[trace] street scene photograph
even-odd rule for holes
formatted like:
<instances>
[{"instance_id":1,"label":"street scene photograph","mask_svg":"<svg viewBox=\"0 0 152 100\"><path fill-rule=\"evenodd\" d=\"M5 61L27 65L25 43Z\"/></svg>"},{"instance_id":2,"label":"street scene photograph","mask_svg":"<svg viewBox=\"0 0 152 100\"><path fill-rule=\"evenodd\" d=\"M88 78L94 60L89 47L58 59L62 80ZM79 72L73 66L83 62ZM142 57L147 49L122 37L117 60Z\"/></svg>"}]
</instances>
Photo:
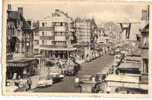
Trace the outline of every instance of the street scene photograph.
<instances>
[{"instance_id":1,"label":"street scene photograph","mask_svg":"<svg viewBox=\"0 0 152 100\"><path fill-rule=\"evenodd\" d=\"M5 69L4 88L5 93L75 93L106 94L149 94L149 57L148 53L149 49L149 12L151 6L147 3L113 3L91 2L80 1L74 2L63 1L59 2L50 0L50 1L45 0L41 2L13 0L9 0L6 5L6 23L5 27L6 31L6 42L5 50L6 54L6 66L2 65Z\"/></svg>"}]
</instances>

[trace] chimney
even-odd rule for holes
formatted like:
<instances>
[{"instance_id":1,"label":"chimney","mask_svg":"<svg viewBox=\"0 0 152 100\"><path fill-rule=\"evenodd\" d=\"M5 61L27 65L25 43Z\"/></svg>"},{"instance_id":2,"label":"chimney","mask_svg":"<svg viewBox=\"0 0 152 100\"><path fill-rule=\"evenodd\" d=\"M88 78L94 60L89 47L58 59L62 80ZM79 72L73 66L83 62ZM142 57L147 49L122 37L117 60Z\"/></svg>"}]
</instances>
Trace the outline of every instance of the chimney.
<instances>
[{"instance_id":1,"label":"chimney","mask_svg":"<svg viewBox=\"0 0 152 100\"><path fill-rule=\"evenodd\" d=\"M11 11L12 9L12 8L11 4L8 4L8 11Z\"/></svg>"},{"instance_id":2,"label":"chimney","mask_svg":"<svg viewBox=\"0 0 152 100\"><path fill-rule=\"evenodd\" d=\"M18 13L22 14L20 15L23 16L23 7L18 7Z\"/></svg>"}]
</instances>

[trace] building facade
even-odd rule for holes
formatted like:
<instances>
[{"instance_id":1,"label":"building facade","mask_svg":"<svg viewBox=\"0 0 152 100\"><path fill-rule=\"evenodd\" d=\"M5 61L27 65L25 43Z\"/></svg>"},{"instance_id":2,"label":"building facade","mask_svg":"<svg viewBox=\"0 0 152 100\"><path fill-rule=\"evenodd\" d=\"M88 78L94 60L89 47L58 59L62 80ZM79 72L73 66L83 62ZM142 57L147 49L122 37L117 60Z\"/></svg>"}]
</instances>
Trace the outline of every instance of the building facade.
<instances>
[{"instance_id":1,"label":"building facade","mask_svg":"<svg viewBox=\"0 0 152 100\"><path fill-rule=\"evenodd\" d=\"M88 19L76 18L74 22L75 31L77 43L75 46L76 46L78 52L79 52L78 54L80 58L84 60L87 59L91 59L95 57L93 57L97 42L97 38L99 31L94 19Z\"/></svg>"},{"instance_id":2,"label":"building facade","mask_svg":"<svg viewBox=\"0 0 152 100\"><path fill-rule=\"evenodd\" d=\"M81 44L82 43L89 43L94 42L95 38L95 35L99 34L97 33L98 31L97 30L97 26L94 20L95 19L86 19L76 18L75 21L75 27L77 39L77 42Z\"/></svg>"},{"instance_id":3,"label":"building facade","mask_svg":"<svg viewBox=\"0 0 152 100\"><path fill-rule=\"evenodd\" d=\"M24 54L28 52L32 52L33 42L32 44L33 38L33 30L31 29L30 22L32 21L26 21L24 17L23 16L23 8L21 7L18 8L18 11L14 11L11 9L11 5L8 5L7 15L8 13L7 20L7 52L8 56L10 55L15 57L15 56L19 57L17 56L22 56L22 54Z\"/></svg>"},{"instance_id":4,"label":"building facade","mask_svg":"<svg viewBox=\"0 0 152 100\"><path fill-rule=\"evenodd\" d=\"M74 40L74 31L73 22L72 18L68 16L68 14L63 12L58 9L57 8L53 14L52 12L52 15L45 18L41 20L39 20L39 27L38 32L35 32L34 39L34 49L35 51L44 55L47 57L63 58L67 58L70 54L71 53L75 51L76 49L72 47L72 44Z\"/></svg>"},{"instance_id":5,"label":"building facade","mask_svg":"<svg viewBox=\"0 0 152 100\"><path fill-rule=\"evenodd\" d=\"M139 40L138 38L139 44L139 48L141 51L141 60L142 64L141 69L141 73L145 75L148 75L148 71L149 67L148 68L149 60L148 54L149 48L149 7L148 5L147 9L142 10L142 16L141 20L142 18L142 23L144 23L142 28L139 29L140 33Z\"/></svg>"},{"instance_id":6,"label":"building facade","mask_svg":"<svg viewBox=\"0 0 152 100\"><path fill-rule=\"evenodd\" d=\"M7 27L6 31L7 39L6 49L7 55L7 65L6 76L7 82L10 80L16 80L22 78L24 78L28 76L34 75L36 72L37 64L38 64L37 60L31 57L30 58L28 57L32 54L33 44L33 31L32 26L31 28L32 22L30 21L28 21L24 18L23 13L23 8L21 7L19 7L17 11L15 11L11 9L11 5L9 3L7 13Z\"/></svg>"}]
</instances>

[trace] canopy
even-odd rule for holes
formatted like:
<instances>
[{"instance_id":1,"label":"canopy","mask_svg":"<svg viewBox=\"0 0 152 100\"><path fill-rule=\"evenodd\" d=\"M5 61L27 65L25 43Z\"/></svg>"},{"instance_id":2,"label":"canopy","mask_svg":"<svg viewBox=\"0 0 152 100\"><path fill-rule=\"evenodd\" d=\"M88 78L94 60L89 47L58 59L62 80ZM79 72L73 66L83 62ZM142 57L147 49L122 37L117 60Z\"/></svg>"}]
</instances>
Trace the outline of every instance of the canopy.
<instances>
[{"instance_id":1,"label":"canopy","mask_svg":"<svg viewBox=\"0 0 152 100\"><path fill-rule=\"evenodd\" d=\"M119 66L119 68L125 68L123 69L134 68L139 69L141 65L141 63L121 63Z\"/></svg>"},{"instance_id":2,"label":"canopy","mask_svg":"<svg viewBox=\"0 0 152 100\"><path fill-rule=\"evenodd\" d=\"M134 83L139 83L139 77L126 76L122 75L115 75L111 74L113 75L108 75L105 80L108 81L117 82L121 82Z\"/></svg>"}]
</instances>

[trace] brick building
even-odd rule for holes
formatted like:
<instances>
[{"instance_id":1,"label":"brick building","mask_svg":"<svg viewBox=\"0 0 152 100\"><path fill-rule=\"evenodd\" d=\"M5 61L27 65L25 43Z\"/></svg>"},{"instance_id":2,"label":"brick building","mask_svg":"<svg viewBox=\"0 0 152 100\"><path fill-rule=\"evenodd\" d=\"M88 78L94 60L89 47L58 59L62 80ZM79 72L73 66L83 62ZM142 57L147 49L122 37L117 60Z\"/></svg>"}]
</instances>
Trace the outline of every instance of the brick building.
<instances>
[{"instance_id":1,"label":"brick building","mask_svg":"<svg viewBox=\"0 0 152 100\"><path fill-rule=\"evenodd\" d=\"M25 18L23 15L23 8L19 6L17 11L15 11L11 9L11 5L9 3L8 7L7 14L7 27L6 31L7 41L6 45L7 55L6 54L7 62L6 66L7 64L6 76L7 82L12 79L15 80L21 78L22 78L36 74L36 70L38 62L37 61L37 60L31 57L33 49L33 33L32 22L25 19ZM29 57L30 55L30 59Z\"/></svg>"}]
</instances>

